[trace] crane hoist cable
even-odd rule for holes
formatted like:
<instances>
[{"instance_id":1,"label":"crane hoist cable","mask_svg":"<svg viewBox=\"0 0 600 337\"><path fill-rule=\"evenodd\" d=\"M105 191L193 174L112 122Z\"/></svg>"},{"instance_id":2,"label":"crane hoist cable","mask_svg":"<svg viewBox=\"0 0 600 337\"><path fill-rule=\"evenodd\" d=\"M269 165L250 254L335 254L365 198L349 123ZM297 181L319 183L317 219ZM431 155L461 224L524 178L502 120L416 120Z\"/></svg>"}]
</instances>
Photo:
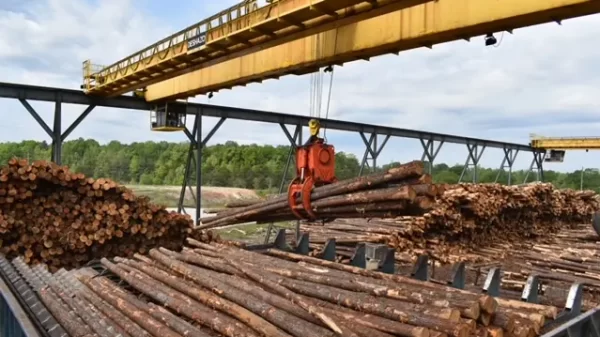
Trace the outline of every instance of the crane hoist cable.
<instances>
[{"instance_id":1,"label":"crane hoist cable","mask_svg":"<svg viewBox=\"0 0 600 337\"><path fill-rule=\"evenodd\" d=\"M332 90L334 77L334 67L330 65L324 68L322 72L320 68L315 72L311 74L310 85L310 105L309 109L311 118L321 119L323 104L323 88L325 73L329 72L330 74L328 91L325 104L325 119L328 119L332 94ZM314 49L316 59L323 57L323 46L330 41L322 38L322 34L317 34L314 39L315 42ZM333 44L335 52L337 45L337 32L335 33ZM326 142L326 128L324 128L324 138Z\"/></svg>"},{"instance_id":2,"label":"crane hoist cable","mask_svg":"<svg viewBox=\"0 0 600 337\"><path fill-rule=\"evenodd\" d=\"M320 116L321 110L322 88L322 83L323 77L319 69L315 72L311 73L310 80L310 96L309 111L310 117L318 119ZM318 59L322 56L322 46L323 42L321 39L321 34L317 34L314 39L314 48L315 58Z\"/></svg>"},{"instance_id":3,"label":"crane hoist cable","mask_svg":"<svg viewBox=\"0 0 600 337\"><path fill-rule=\"evenodd\" d=\"M296 147L296 176L288 186L288 204L292 213L300 220L305 219L316 221L319 217L311 205L311 193L314 187L327 185L337 181L335 174L335 150L333 146L326 143L326 139L319 137L321 112L322 114L323 82L325 72L332 72L330 81L326 115L327 119L329 110L333 77L333 66L327 66L322 73L320 67L310 75L310 100L309 107L311 119L308 124L310 133L310 137L305 144ZM315 44L313 50L317 59L322 57L324 40L325 35L318 34L314 36ZM299 221L296 227L297 236L299 234Z\"/></svg>"},{"instance_id":4,"label":"crane hoist cable","mask_svg":"<svg viewBox=\"0 0 600 337\"><path fill-rule=\"evenodd\" d=\"M334 71L335 67L331 66L329 86L328 90L328 94L326 108L326 113L325 118L327 121L329 115L331 98L332 94L333 81L334 77ZM326 133L328 128L324 128L324 131L323 138L327 141Z\"/></svg>"},{"instance_id":5,"label":"crane hoist cable","mask_svg":"<svg viewBox=\"0 0 600 337\"><path fill-rule=\"evenodd\" d=\"M498 48L501 44L503 40L504 35L504 31L503 31L499 40L494 46L494 48Z\"/></svg>"}]
</instances>

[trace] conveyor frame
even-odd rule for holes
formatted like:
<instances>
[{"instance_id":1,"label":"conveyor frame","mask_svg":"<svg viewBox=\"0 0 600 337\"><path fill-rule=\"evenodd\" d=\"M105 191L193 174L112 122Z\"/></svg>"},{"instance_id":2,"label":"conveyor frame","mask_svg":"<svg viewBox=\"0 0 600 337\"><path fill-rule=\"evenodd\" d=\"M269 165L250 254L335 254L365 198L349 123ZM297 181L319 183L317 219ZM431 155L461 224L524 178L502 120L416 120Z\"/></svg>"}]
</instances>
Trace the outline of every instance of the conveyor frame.
<instances>
[{"instance_id":1,"label":"conveyor frame","mask_svg":"<svg viewBox=\"0 0 600 337\"><path fill-rule=\"evenodd\" d=\"M25 281L5 258L0 256L0 286L3 280L10 280L11 290L14 297L19 299L17 304L10 307L11 313L22 310L28 311L28 315L17 314L15 319L18 324L12 327L27 327L31 329L34 325L38 330L39 334L8 335L12 336L67 336L38 299L37 302L23 301L24 297L37 299ZM540 337L600 337L600 306L581 314L583 285L575 283L571 287L562 312L557 319L543 327L544 334ZM375 264L375 269L387 273L395 273L395 251L384 245L363 244L358 245L352 258L350 264L362 268ZM298 236L297 245L288 243L286 229L280 229L272 243L247 246L247 250L258 251L273 248L307 255L309 251L309 233L294 233ZM498 296L502 275L499 268L491 268L487 274L481 290L482 292L492 296ZM425 281L429 281L429 258L424 254L418 258L412 269L411 277ZM465 262L454 264L450 278L445 282L450 286L463 289L465 285ZM532 290L537 288L537 276L531 274L521 297L522 301L537 303L537 292ZM331 261L335 260L335 239L329 239L319 257ZM100 265L94 264L95 269L102 274L111 274ZM30 306L24 303L32 303L37 310L34 314ZM3 317L8 317L9 313L3 313ZM4 298L8 296L3 293Z\"/></svg>"}]
</instances>

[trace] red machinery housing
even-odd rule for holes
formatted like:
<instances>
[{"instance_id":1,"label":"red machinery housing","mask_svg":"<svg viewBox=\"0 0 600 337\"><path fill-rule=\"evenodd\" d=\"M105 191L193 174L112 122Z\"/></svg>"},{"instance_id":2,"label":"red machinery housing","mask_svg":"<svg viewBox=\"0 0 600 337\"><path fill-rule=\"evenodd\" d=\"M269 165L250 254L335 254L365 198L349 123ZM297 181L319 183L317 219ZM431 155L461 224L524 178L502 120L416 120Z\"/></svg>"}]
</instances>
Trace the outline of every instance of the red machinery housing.
<instances>
[{"instance_id":1,"label":"red machinery housing","mask_svg":"<svg viewBox=\"0 0 600 337\"><path fill-rule=\"evenodd\" d=\"M307 144L297 147L296 152L296 177L289 186L288 191L288 202L292 212L296 216L300 219L306 219L313 220L317 219L317 215L313 212L311 204L311 192L314 187L322 186L337 181L335 174L335 151L332 145L325 144L323 139L313 136ZM301 205L296 201L299 197L301 201Z\"/></svg>"}]
</instances>

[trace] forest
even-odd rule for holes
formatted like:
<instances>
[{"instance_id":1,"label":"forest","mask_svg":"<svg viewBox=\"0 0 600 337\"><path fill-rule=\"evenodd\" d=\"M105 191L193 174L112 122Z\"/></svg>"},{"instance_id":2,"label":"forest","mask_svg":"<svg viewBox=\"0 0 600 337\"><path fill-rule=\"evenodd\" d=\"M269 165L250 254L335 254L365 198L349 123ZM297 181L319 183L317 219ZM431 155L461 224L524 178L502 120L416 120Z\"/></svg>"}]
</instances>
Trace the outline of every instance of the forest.
<instances>
[{"instance_id":1,"label":"forest","mask_svg":"<svg viewBox=\"0 0 600 337\"><path fill-rule=\"evenodd\" d=\"M147 142L125 144L115 141L105 144L101 144L94 140L82 138L65 142L63 146L63 164L68 166L73 170L94 177L107 177L124 184L159 185L178 185L182 183L185 170L185 164L189 147L189 143ZM249 145L240 145L231 141L224 144L210 145L203 150L202 183L208 186L238 187L262 190L270 190L279 188L283 171L288 158L289 146ZM51 146L47 142L24 141L20 142L0 143L0 163L6 163L10 158L17 157L32 160L50 160ZM349 178L357 175L360 169L360 159L352 154L340 152L336 155L336 174L339 179ZM581 171L566 173L551 171L544 171L544 181L551 182L560 188L580 188ZM463 169L462 165L449 166L441 163L433 166L433 177L436 182L456 183ZM583 188L600 191L600 174L595 170L587 170L584 175ZM479 168L479 182L494 182L499 169ZM522 171L513 171L513 183L522 183L526 173ZM499 182L506 183L506 173L502 172ZM535 180L535 174L530 174L530 181ZM290 167L288 178L292 176L293 171ZM391 163L379 168L384 168L397 163ZM467 180L471 173L467 172Z\"/></svg>"}]
</instances>

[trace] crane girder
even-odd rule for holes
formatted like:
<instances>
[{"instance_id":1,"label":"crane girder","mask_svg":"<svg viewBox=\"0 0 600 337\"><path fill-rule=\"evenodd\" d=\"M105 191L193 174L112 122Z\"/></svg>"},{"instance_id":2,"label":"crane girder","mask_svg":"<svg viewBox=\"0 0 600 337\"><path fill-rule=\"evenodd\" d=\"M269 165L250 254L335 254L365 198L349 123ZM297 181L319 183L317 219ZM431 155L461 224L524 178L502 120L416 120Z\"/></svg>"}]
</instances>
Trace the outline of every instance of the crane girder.
<instances>
[{"instance_id":1,"label":"crane girder","mask_svg":"<svg viewBox=\"0 0 600 337\"><path fill-rule=\"evenodd\" d=\"M536 137L531 139L531 146L535 148L539 148L549 150L596 150L600 149L600 137Z\"/></svg>"},{"instance_id":2,"label":"crane girder","mask_svg":"<svg viewBox=\"0 0 600 337\"><path fill-rule=\"evenodd\" d=\"M595 0L436 0L334 28L315 35L299 38L276 46L231 54L214 64L209 63L194 71L147 86L146 101L183 98L244 85L290 74L305 73L323 66L347 62L422 47L430 47L435 44L473 37L501 31L510 31L519 28L593 14L600 12L600 1ZM324 42L319 53L314 52L316 35Z\"/></svg>"},{"instance_id":3,"label":"crane girder","mask_svg":"<svg viewBox=\"0 0 600 337\"><path fill-rule=\"evenodd\" d=\"M289 41L321 32L343 25L373 17L432 0L278 0L259 8L257 0L246 0L160 41L109 66L94 65L89 59L83 63L83 80L82 89L89 94L111 97L135 90L201 68L216 64L224 60L235 58L234 54L238 55L283 44Z\"/></svg>"}]
</instances>

